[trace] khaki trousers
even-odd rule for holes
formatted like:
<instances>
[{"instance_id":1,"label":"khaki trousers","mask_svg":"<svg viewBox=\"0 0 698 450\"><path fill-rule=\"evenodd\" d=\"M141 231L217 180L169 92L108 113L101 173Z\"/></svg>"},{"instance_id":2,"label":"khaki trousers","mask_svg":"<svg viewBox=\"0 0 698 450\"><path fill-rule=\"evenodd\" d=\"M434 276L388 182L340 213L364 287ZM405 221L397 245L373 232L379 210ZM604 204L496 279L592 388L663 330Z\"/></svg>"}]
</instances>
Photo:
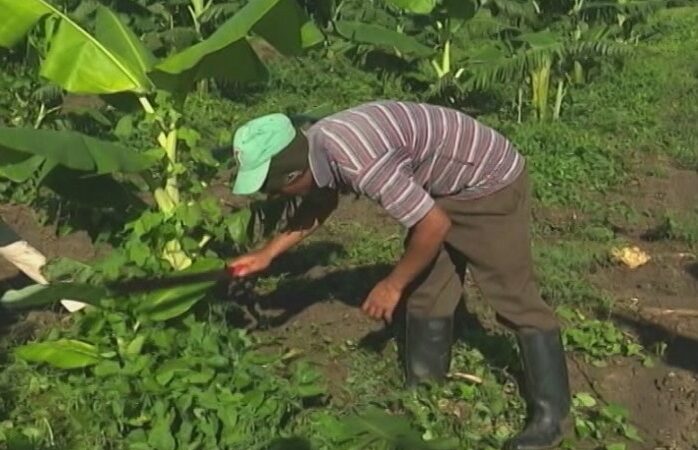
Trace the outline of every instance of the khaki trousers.
<instances>
[{"instance_id":1,"label":"khaki trousers","mask_svg":"<svg viewBox=\"0 0 698 450\"><path fill-rule=\"evenodd\" d=\"M437 203L450 217L452 225L443 248L431 264L409 289L407 295L407 309L409 313L418 317L446 317L453 314L463 296L465 271L468 266L485 299L495 310L500 321L512 329L527 328L550 330L560 327L552 310L541 298L534 276L530 234L530 210L531 198L528 174L526 169L510 186L487 196L473 200L461 200L451 197L437 199Z\"/></svg>"}]
</instances>

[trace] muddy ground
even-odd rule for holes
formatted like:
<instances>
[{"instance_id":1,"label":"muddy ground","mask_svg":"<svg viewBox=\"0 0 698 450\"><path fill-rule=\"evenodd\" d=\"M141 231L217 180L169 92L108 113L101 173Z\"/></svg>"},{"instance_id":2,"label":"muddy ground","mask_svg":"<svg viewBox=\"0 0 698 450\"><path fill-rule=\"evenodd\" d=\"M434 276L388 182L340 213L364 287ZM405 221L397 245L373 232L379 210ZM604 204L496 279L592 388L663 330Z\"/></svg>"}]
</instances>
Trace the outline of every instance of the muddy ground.
<instances>
[{"instance_id":1,"label":"muddy ground","mask_svg":"<svg viewBox=\"0 0 698 450\"><path fill-rule=\"evenodd\" d=\"M653 256L649 263L635 270L612 265L590 276L592 282L609 293L616 303L613 320L635 336L649 350L664 341L666 349L653 368L644 367L634 358L613 358L606 367L595 367L570 354L569 363L574 391L594 391L603 401L619 403L629 408L633 422L647 442L630 446L635 449L698 450L698 259L683 245L665 240L651 240L652 219L668 209L690 211L698 205L698 173L671 168L665 176L647 178L622 194L626 201L645 214L646 220L619 228L620 234ZM254 306L255 327L263 334L280 339L284 348L299 350L326 367L331 383L341 386L348 372L341 361L326 351L328 343L355 342L387 339L382 325L366 319L357 308L372 285L385 274L389 266L381 265L346 269L330 268L326 263L332 252L340 251L352 237L345 224L356 221L387 236L400 231L376 208L367 202L345 199L340 209L321 234L307 245L306 251L281 260L277 272L286 274L282 295L271 293ZM26 206L0 206L0 216L22 236L50 257L59 255L88 261L98 254L85 232L57 238L52 226L38 226L35 214ZM22 317L2 317L4 335L19 333L28 338L37 329L59 320L65 320L66 313L58 310L34 312ZM6 262L0 259L0 290L20 286L28 281ZM468 309L488 312L476 295L472 295ZM484 319L485 326L496 326Z\"/></svg>"}]
</instances>

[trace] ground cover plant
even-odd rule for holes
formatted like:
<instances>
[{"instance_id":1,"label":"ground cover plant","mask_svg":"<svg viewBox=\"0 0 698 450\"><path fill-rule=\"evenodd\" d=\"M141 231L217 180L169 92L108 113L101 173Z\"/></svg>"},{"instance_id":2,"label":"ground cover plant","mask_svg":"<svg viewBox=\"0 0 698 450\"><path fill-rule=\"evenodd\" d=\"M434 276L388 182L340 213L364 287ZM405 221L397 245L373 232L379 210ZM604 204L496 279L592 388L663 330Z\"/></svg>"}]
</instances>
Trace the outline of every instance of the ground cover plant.
<instances>
[{"instance_id":1,"label":"ground cover plant","mask_svg":"<svg viewBox=\"0 0 698 450\"><path fill-rule=\"evenodd\" d=\"M255 283L230 285L212 280L132 295L108 288L115 279L151 276L180 276L221 269L225 258L252 245L284 217L283 206L257 200L247 204L229 194L228 180L235 167L229 152L211 150L228 143L236 124L271 110L319 115L363 101L386 97L433 101L466 110L505 132L527 157L535 183L535 251L542 292L563 319L574 392L572 432L562 448L695 448L695 367L686 356L695 343L696 320L675 313L687 309L696 290L696 183L696 70L698 9L660 2L449 2L326 2L256 1L0 2L0 12L18 19L0 30L3 67L0 80L0 178L5 205L31 204L41 224L63 239L87 230L90 246L107 246L103 256L87 262L80 251L54 259L46 271L51 287L4 284L3 315L17 323L3 327L0 385L0 445L20 449L147 449L498 448L520 425L525 412L516 392L518 367L513 339L500 330L472 288L449 382L445 387L404 391L392 333L360 318L355 308L378 275L396 259L402 248L402 231L381 217L370 219L371 205L349 199L323 231ZM611 258L611 249L640 243L653 257L651 264L633 271L625 270ZM94 305L74 315L51 314L48 322L32 327L31 315L69 296ZM86 58L72 58L75 46Z\"/></svg>"}]
</instances>

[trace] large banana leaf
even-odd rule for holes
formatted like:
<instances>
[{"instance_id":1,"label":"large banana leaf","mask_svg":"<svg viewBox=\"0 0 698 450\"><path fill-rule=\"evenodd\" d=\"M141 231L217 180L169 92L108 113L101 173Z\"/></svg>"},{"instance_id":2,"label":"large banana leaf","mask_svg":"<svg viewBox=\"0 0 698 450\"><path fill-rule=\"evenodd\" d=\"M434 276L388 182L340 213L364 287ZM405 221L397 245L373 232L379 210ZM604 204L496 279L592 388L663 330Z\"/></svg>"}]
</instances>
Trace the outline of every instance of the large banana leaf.
<instances>
[{"instance_id":1,"label":"large banana leaf","mask_svg":"<svg viewBox=\"0 0 698 450\"><path fill-rule=\"evenodd\" d=\"M132 30L125 25L116 14L106 7L100 6L97 13L95 27L97 39L122 59L132 70L142 73L146 73L156 64L156 58L137 37Z\"/></svg>"},{"instance_id":2,"label":"large banana leaf","mask_svg":"<svg viewBox=\"0 0 698 450\"><path fill-rule=\"evenodd\" d=\"M33 176L46 159L38 155L32 156L21 153L13 152L4 152L0 157L0 177L4 177L18 183L24 182Z\"/></svg>"},{"instance_id":3,"label":"large banana leaf","mask_svg":"<svg viewBox=\"0 0 698 450\"><path fill-rule=\"evenodd\" d=\"M174 287L161 289L138 297L138 304L136 308L137 313L151 320L158 321L164 321L182 315L198 302L203 299L209 290L215 285L215 281L203 281ZM195 262L189 269L178 272L180 275L189 274L194 274L222 268L222 261L211 259L203 259Z\"/></svg>"},{"instance_id":4,"label":"large banana leaf","mask_svg":"<svg viewBox=\"0 0 698 450\"><path fill-rule=\"evenodd\" d=\"M0 298L0 305L9 309L21 309L52 305L64 299L69 298L79 299L82 303L96 304L101 300L109 296L107 290L97 286L79 283L55 283L53 284L34 284L18 290L8 290Z\"/></svg>"},{"instance_id":5,"label":"large banana leaf","mask_svg":"<svg viewBox=\"0 0 698 450\"><path fill-rule=\"evenodd\" d=\"M294 0L252 0L204 41L170 56L156 66L154 76L158 83L170 89L174 86L179 90L195 80L211 77L225 80L242 82L263 79L266 75L266 69L252 49L246 38L251 31L260 35L284 53L299 54L302 48L317 42L320 32L305 20L303 13Z\"/></svg>"},{"instance_id":6,"label":"large banana leaf","mask_svg":"<svg viewBox=\"0 0 698 450\"><path fill-rule=\"evenodd\" d=\"M51 38L49 51L41 67L41 75L53 81L70 92L81 93L103 94L127 91L142 93L152 90L153 84L139 65L133 62L134 50L124 51L134 45L132 32L124 32L125 27L116 26L114 21L119 22L106 8L100 8L98 23L102 35L114 48L109 47L103 42L94 37L63 13L44 0L0 0L0 16L4 17L0 26L0 46L9 47L14 45L40 20L47 15L53 15L59 19L57 32Z\"/></svg>"},{"instance_id":7,"label":"large banana leaf","mask_svg":"<svg viewBox=\"0 0 698 450\"><path fill-rule=\"evenodd\" d=\"M33 343L18 347L15 351L16 356L27 361L33 362L46 363L58 368L65 369L71 369L84 367L96 364L103 359L95 346L78 340L61 339L61 340Z\"/></svg>"},{"instance_id":8,"label":"large banana leaf","mask_svg":"<svg viewBox=\"0 0 698 450\"><path fill-rule=\"evenodd\" d=\"M15 164L21 160L21 154L25 154L27 158L37 155L74 170L89 171L104 174L115 172L139 172L151 166L155 161L151 158L112 142L99 140L77 132L71 131L37 130L25 128L0 128L0 166L4 166L13 159Z\"/></svg>"},{"instance_id":9,"label":"large banana leaf","mask_svg":"<svg viewBox=\"0 0 698 450\"><path fill-rule=\"evenodd\" d=\"M398 32L380 26L351 21L337 21L335 24L336 30L341 36L352 41L397 50L404 54L419 57L427 57L434 53L433 49L420 43L414 38Z\"/></svg>"}]
</instances>

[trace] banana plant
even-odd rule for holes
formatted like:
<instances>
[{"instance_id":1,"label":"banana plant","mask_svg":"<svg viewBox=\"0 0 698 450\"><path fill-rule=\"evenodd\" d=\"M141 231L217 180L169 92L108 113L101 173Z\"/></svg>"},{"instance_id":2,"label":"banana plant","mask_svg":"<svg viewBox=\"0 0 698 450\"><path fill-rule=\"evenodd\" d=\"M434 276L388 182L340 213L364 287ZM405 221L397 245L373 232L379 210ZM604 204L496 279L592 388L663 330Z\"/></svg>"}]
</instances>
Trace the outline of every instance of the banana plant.
<instances>
[{"instance_id":1,"label":"banana plant","mask_svg":"<svg viewBox=\"0 0 698 450\"><path fill-rule=\"evenodd\" d=\"M184 100L199 80L212 79L240 82L259 80L267 75L265 68L248 41L250 34L259 35L284 54L299 55L305 48L322 41L323 35L307 18L295 0L254 0L249 2L210 36L194 45L158 60L143 44L139 38L115 13L105 6L97 6L93 34L47 0L0 0L0 14L6 19L0 27L0 47L11 47L20 43L34 27L46 20L56 21L55 31L48 38L48 49L40 64L40 75L69 92L83 94L112 95L133 95L157 130L157 149L154 156L162 165L163 181L152 183L151 189L159 210L171 217L182 200L177 177L186 170L179 161L180 121ZM73 160L75 135L62 133L52 136L53 153L46 155L39 133L46 130L22 130L23 141L15 141L16 129L0 128L0 143L8 152L0 162L0 173L14 172L15 179L39 167L39 158L45 158L52 164L64 164ZM88 145L85 154L95 159L114 152L133 160L135 154L114 148L114 144L79 135ZM123 170L119 165L110 165L114 171ZM88 164L70 168L85 169ZM170 249L178 246L174 241Z\"/></svg>"},{"instance_id":2,"label":"banana plant","mask_svg":"<svg viewBox=\"0 0 698 450\"><path fill-rule=\"evenodd\" d=\"M477 3L473 0L387 0L392 14L396 16L397 22L392 28L374 24L373 21L364 17L360 20L348 20L339 18L341 9L338 7L332 22L336 33L345 39L356 44L377 47L392 51L400 58L422 61L427 61L439 80L451 74L451 48L453 34L465 23L473 17L477 9ZM423 25L410 26L412 18L428 23L428 32Z\"/></svg>"}]
</instances>

